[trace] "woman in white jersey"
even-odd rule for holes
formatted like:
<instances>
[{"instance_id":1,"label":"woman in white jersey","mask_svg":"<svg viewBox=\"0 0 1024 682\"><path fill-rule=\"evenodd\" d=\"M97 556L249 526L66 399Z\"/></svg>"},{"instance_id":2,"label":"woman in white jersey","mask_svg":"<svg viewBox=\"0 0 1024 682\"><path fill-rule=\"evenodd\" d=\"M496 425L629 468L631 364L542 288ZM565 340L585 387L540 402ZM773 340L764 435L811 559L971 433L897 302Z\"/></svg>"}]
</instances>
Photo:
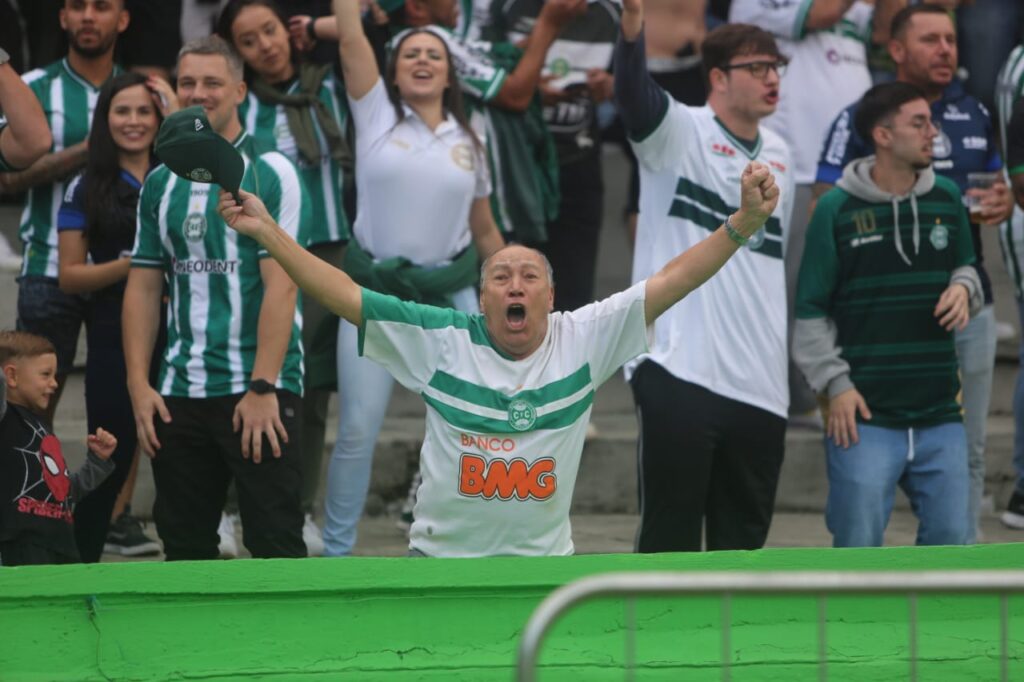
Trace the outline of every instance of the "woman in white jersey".
<instances>
[{"instance_id":1,"label":"woman in white jersey","mask_svg":"<svg viewBox=\"0 0 1024 682\"><path fill-rule=\"evenodd\" d=\"M474 287L479 263L504 244L491 213L488 197L491 187L482 145L466 122L456 75L445 42L426 30L413 30L396 37L384 79L380 76L370 43L363 32L357 0L333 0L338 29L340 54L356 139L357 218L346 258L346 271L363 286L407 300L452 306L467 312L477 312L478 304ZM338 337L339 434L329 466L324 537L327 556L351 553L368 486L373 450L394 382L388 371L357 354L357 328L342 320Z\"/></svg>"},{"instance_id":2,"label":"woman in white jersey","mask_svg":"<svg viewBox=\"0 0 1024 682\"><path fill-rule=\"evenodd\" d=\"M231 0L224 6L217 23L217 34L233 45L244 61L249 94L238 109L241 121L251 135L268 143L295 163L312 203L308 251L339 268L351 233L345 203L351 192L352 155L346 136L348 113L342 80L334 74L334 67L304 62L300 52L291 49L285 17L275 0ZM302 503L305 514L303 534L310 556L322 555L323 547L320 532L312 520L313 506L321 478L328 399L334 383L337 319L313 299L303 298L303 342L305 369L302 442ZM222 523L222 529L232 529L234 525Z\"/></svg>"}]
</instances>

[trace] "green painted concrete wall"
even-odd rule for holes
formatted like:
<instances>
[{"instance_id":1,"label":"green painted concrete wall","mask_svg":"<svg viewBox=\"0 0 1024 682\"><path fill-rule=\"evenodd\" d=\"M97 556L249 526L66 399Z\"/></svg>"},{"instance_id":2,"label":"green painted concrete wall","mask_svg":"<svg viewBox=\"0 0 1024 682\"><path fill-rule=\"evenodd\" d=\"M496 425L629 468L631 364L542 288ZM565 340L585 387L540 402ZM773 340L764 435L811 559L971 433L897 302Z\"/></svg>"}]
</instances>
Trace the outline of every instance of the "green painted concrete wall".
<instances>
[{"instance_id":1,"label":"green painted concrete wall","mask_svg":"<svg viewBox=\"0 0 1024 682\"><path fill-rule=\"evenodd\" d=\"M956 548L784 549L692 555L615 555L536 559L453 560L360 558L186 563L133 563L0 569L0 680L252 680L512 680L520 630L540 600L558 586L585 575L622 570L844 570L1018 569L1024 566L1024 544ZM817 607L814 599L798 597L756 598L734 598L732 609L733 681L817 679ZM638 680L720 680L720 606L717 597L646 598L636 603ZM920 680L965 681L999 679L998 600L993 596L920 598ZM866 596L829 599L829 681L907 679L907 604L903 598ZM541 680L622 680L624 606L619 600L589 603L559 622L543 650ZM1024 598L1010 599L1010 680L1024 680Z\"/></svg>"}]
</instances>

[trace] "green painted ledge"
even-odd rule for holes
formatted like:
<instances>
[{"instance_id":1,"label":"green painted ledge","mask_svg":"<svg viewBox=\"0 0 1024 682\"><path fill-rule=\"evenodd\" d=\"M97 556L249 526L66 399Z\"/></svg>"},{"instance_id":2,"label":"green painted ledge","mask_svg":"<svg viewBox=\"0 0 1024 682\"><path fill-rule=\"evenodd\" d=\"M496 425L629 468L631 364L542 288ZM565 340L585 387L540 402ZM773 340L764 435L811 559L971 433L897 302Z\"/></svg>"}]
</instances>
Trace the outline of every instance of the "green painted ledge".
<instances>
[{"instance_id":1,"label":"green painted ledge","mask_svg":"<svg viewBox=\"0 0 1024 682\"><path fill-rule=\"evenodd\" d=\"M706 554L636 555L593 555L563 558L460 560L366 558L166 563L133 563L0 569L0 680L266 680L512 680L520 631L539 601L556 587L579 577L610 571L655 570L882 570L1015 569L1024 567L1024 544L963 547L860 549L784 549ZM732 681L817 679L817 603L806 597L743 597L732 601ZM720 605L716 597L645 598L636 603L638 679L720 680ZM949 681L999 679L998 599L988 596L934 596L919 599L919 679ZM849 596L829 598L829 681L907 679L907 603L902 597ZM543 647L541 680L623 680L624 608L619 600L588 603L561 620ZM1010 598L1010 680L1024 680L1024 598Z\"/></svg>"}]
</instances>

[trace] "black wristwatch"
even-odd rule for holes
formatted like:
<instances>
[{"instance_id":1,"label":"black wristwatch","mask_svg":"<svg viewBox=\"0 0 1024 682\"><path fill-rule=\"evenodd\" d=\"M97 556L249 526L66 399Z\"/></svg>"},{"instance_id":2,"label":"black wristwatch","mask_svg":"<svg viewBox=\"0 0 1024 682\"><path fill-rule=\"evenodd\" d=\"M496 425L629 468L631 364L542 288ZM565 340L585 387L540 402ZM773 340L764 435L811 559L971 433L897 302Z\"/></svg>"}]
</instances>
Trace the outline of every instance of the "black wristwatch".
<instances>
[{"instance_id":1,"label":"black wristwatch","mask_svg":"<svg viewBox=\"0 0 1024 682\"><path fill-rule=\"evenodd\" d=\"M276 389L274 385L265 379L255 379L250 382L249 391L250 391L257 395L264 395L274 393Z\"/></svg>"}]
</instances>

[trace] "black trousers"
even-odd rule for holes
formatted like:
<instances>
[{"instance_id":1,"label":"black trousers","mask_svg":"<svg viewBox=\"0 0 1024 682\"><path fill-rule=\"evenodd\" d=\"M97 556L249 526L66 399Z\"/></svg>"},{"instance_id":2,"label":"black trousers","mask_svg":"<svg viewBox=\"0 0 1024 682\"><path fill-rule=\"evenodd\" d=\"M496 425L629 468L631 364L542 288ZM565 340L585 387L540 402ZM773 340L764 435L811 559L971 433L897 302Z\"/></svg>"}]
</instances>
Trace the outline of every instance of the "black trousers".
<instances>
[{"instance_id":1,"label":"black trousers","mask_svg":"<svg viewBox=\"0 0 1024 682\"><path fill-rule=\"evenodd\" d=\"M121 308L120 297L104 297L90 302L87 325L88 360L85 372L86 411L89 433L94 433L98 427L113 433L119 442L112 456L115 466L114 471L102 484L79 500L74 511L75 522L74 529L81 560L86 563L98 562L102 554L114 505L127 477L137 445L137 434L127 384L120 320Z\"/></svg>"},{"instance_id":2,"label":"black trousers","mask_svg":"<svg viewBox=\"0 0 1024 682\"><path fill-rule=\"evenodd\" d=\"M778 478L783 458L786 419L761 409L714 393L695 384L678 379L660 365L648 359L638 367L631 380L641 434L638 446L641 521L637 542L637 552L701 551L704 530L707 550L752 549L763 547L771 521Z\"/></svg>"},{"instance_id":3,"label":"black trousers","mask_svg":"<svg viewBox=\"0 0 1024 682\"><path fill-rule=\"evenodd\" d=\"M273 458L268 440L264 437L261 464L242 457L241 435L232 430L232 414L242 395L207 398L164 398L172 419L168 425L156 419L156 433L161 445L153 461L156 496L153 515L167 560L213 559L218 556L218 526L229 483L235 480L244 533L243 542L254 558L306 557L306 549L302 537L303 514L301 506L301 397L286 391L277 391L280 417L289 437L289 443L281 443L281 458Z\"/></svg>"},{"instance_id":4,"label":"black trousers","mask_svg":"<svg viewBox=\"0 0 1024 682\"><path fill-rule=\"evenodd\" d=\"M549 259L555 276L555 310L572 311L593 301L596 263L603 208L603 184L600 154L593 157L559 167L561 198L559 216L548 224L548 242L536 245Z\"/></svg>"},{"instance_id":5,"label":"black trousers","mask_svg":"<svg viewBox=\"0 0 1024 682\"><path fill-rule=\"evenodd\" d=\"M12 541L0 542L0 566L54 565L78 563L78 557L72 554L62 553L48 547L28 542L16 540Z\"/></svg>"}]
</instances>

